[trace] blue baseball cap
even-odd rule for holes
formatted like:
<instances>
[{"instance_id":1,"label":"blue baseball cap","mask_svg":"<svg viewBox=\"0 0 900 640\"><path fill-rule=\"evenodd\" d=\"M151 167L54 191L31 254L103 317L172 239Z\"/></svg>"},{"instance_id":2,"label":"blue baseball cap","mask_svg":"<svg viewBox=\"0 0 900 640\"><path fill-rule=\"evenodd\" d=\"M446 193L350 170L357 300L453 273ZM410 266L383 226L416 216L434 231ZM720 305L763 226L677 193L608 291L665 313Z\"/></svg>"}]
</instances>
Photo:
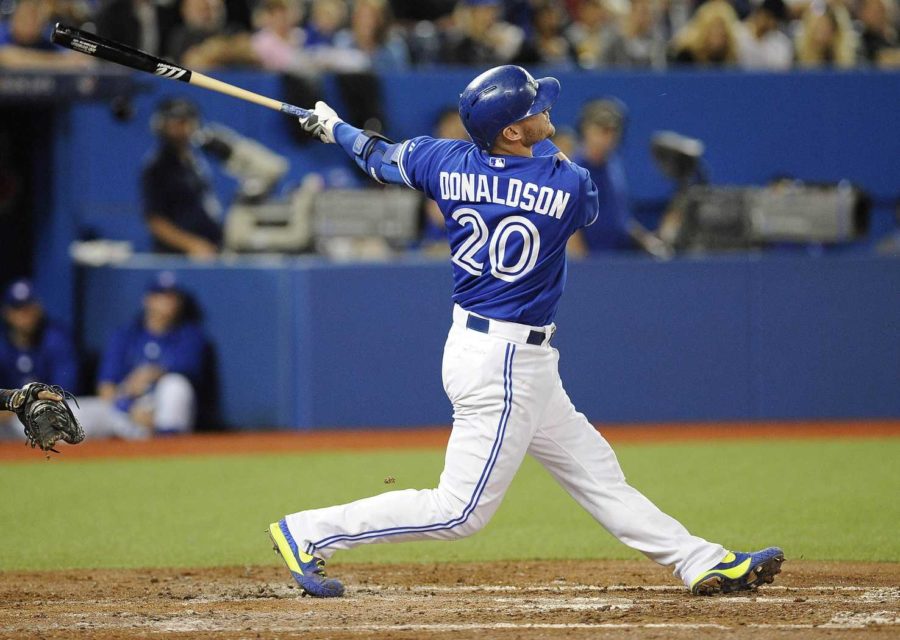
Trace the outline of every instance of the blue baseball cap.
<instances>
[{"instance_id":1,"label":"blue baseball cap","mask_svg":"<svg viewBox=\"0 0 900 640\"><path fill-rule=\"evenodd\" d=\"M184 294L183 290L179 287L175 273L171 271L163 271L158 273L155 277L148 282L144 293L171 293Z\"/></svg>"},{"instance_id":2,"label":"blue baseball cap","mask_svg":"<svg viewBox=\"0 0 900 640\"><path fill-rule=\"evenodd\" d=\"M40 302L36 295L32 282L27 279L20 279L13 282L6 291L3 298L3 306L19 307L38 302Z\"/></svg>"}]
</instances>

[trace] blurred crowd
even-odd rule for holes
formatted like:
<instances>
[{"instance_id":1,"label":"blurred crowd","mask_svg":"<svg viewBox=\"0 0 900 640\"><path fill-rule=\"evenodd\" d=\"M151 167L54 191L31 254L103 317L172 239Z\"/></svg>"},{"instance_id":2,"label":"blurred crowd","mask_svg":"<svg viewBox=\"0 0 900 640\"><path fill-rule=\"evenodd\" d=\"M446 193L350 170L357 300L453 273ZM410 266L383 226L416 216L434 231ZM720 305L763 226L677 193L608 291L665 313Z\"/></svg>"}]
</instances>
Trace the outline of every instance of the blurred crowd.
<instances>
[{"instance_id":1,"label":"blurred crowd","mask_svg":"<svg viewBox=\"0 0 900 640\"><path fill-rule=\"evenodd\" d=\"M506 63L592 69L617 68L661 68L691 65L777 70L800 67L900 66L900 12L896 0L0 0L0 67L50 67L91 65L91 58L54 49L48 38L52 23L60 20L197 69L228 66L251 67L304 76L325 72L376 72L436 64L487 66Z\"/></svg>"}]
</instances>

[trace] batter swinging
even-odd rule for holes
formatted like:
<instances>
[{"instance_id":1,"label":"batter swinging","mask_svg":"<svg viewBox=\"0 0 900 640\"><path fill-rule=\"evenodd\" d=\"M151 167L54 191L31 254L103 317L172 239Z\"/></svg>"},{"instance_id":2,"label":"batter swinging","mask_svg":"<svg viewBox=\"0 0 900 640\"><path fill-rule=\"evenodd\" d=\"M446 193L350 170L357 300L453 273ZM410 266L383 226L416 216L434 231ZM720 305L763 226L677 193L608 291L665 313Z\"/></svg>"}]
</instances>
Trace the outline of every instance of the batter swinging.
<instances>
[{"instance_id":1,"label":"batter swinging","mask_svg":"<svg viewBox=\"0 0 900 640\"><path fill-rule=\"evenodd\" d=\"M674 572L696 595L750 589L773 581L785 557L777 547L753 553L734 553L692 534L627 483L612 448L570 401L558 375L558 351L549 344L555 330L553 321L566 280L566 242L575 231L594 222L598 214L597 190L587 171L567 160L548 139L555 133L548 114L561 89L556 78L535 79L519 66L499 66L476 77L459 97L459 114L473 142L417 137L398 144L343 122L323 101L300 124L324 142L339 144L369 176L380 182L404 184L435 200L445 216L454 274L453 321L443 353L443 386L453 406L453 427L437 489L393 491L344 505L295 513L269 526L272 540L300 587L313 596L331 597L343 595L343 584L325 575L324 561L336 551L370 543L467 537L485 526L494 514L526 453L535 457L598 522L621 541L662 565L674 565Z\"/></svg>"}]
</instances>

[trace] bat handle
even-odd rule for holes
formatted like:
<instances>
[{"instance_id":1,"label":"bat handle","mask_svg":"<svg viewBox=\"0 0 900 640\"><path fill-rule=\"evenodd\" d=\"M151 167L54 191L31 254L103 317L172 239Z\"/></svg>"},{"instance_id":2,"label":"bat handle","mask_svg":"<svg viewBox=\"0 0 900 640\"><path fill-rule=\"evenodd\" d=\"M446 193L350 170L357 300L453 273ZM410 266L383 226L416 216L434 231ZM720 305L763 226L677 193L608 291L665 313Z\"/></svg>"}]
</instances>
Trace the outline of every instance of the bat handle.
<instances>
[{"instance_id":1,"label":"bat handle","mask_svg":"<svg viewBox=\"0 0 900 640\"><path fill-rule=\"evenodd\" d=\"M286 103L281 103L280 107L280 111L284 113L298 117L308 117L312 113L308 110Z\"/></svg>"}]
</instances>

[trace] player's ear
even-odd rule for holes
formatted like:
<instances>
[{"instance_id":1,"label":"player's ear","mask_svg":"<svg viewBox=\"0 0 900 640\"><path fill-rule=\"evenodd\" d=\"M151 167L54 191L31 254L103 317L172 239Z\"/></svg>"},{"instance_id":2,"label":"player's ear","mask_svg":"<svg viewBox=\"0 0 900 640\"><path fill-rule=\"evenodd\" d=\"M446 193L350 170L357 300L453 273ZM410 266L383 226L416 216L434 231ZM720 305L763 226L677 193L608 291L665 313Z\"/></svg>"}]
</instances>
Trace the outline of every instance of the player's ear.
<instances>
[{"instance_id":1,"label":"player's ear","mask_svg":"<svg viewBox=\"0 0 900 640\"><path fill-rule=\"evenodd\" d=\"M502 130L501 135L502 136L509 141L518 141L522 139L522 132L520 128L515 124L511 124L506 127Z\"/></svg>"}]
</instances>

